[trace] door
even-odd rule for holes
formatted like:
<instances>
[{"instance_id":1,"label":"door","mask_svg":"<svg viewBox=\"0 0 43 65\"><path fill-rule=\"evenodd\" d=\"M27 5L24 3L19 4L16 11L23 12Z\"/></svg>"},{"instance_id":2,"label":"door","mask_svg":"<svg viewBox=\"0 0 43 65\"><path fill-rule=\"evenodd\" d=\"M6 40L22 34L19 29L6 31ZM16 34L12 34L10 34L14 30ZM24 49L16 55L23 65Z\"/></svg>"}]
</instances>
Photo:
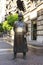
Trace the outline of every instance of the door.
<instances>
[{"instance_id":1,"label":"door","mask_svg":"<svg viewBox=\"0 0 43 65\"><path fill-rule=\"evenodd\" d=\"M32 40L36 40L37 38L37 22L36 21L32 21L32 31L31 36L32 34Z\"/></svg>"}]
</instances>

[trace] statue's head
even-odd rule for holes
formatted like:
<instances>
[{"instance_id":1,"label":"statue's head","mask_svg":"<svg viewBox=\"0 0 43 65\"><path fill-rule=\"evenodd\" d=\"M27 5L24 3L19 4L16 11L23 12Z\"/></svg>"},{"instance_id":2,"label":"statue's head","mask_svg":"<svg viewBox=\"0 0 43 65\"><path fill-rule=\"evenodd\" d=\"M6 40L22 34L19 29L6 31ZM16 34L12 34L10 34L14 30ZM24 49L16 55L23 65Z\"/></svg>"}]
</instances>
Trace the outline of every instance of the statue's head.
<instances>
[{"instance_id":1,"label":"statue's head","mask_svg":"<svg viewBox=\"0 0 43 65\"><path fill-rule=\"evenodd\" d=\"M20 12L18 15L19 21L23 20L23 14Z\"/></svg>"}]
</instances>

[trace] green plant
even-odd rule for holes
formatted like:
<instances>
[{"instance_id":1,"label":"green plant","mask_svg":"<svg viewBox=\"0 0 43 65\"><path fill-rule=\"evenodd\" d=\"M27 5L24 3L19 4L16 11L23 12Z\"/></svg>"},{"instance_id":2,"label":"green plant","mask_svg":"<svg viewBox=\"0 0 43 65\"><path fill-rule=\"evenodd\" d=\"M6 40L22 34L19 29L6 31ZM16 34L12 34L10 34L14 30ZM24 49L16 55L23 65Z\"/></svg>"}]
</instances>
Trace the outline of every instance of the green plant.
<instances>
[{"instance_id":1,"label":"green plant","mask_svg":"<svg viewBox=\"0 0 43 65\"><path fill-rule=\"evenodd\" d=\"M13 27L8 24L8 21L4 21L6 22L3 22L3 29L6 31L10 31L12 28Z\"/></svg>"},{"instance_id":2,"label":"green plant","mask_svg":"<svg viewBox=\"0 0 43 65\"><path fill-rule=\"evenodd\" d=\"M14 22L18 20L18 14L14 14L13 16L12 14L7 17L8 24L12 26L13 28Z\"/></svg>"}]
</instances>

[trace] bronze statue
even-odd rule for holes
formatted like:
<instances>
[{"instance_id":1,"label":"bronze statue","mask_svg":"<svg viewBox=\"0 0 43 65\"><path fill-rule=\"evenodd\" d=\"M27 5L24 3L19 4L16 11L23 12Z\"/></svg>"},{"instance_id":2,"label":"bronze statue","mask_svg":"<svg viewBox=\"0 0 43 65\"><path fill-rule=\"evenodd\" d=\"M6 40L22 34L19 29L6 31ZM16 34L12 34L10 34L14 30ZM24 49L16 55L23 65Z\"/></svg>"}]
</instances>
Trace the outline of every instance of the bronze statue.
<instances>
[{"instance_id":1,"label":"bronze statue","mask_svg":"<svg viewBox=\"0 0 43 65\"><path fill-rule=\"evenodd\" d=\"M18 21L14 23L14 33L15 31L14 40L14 58L16 58L16 54L19 53L23 53L23 58L25 58L27 50L28 50L27 45L26 37L27 29L26 23L23 22L23 16L20 12L20 14L18 14L18 18L19 20Z\"/></svg>"}]
</instances>

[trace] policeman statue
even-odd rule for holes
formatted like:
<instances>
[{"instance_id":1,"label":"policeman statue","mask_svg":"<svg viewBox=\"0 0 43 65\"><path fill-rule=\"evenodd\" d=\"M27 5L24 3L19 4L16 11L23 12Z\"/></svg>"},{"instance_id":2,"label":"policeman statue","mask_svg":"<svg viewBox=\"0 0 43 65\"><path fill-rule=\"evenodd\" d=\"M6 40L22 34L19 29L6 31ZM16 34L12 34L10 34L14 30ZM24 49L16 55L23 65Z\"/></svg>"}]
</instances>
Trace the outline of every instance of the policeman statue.
<instances>
[{"instance_id":1,"label":"policeman statue","mask_svg":"<svg viewBox=\"0 0 43 65\"><path fill-rule=\"evenodd\" d=\"M27 26L25 22L23 22L23 17L22 13L19 13L18 16L18 21L14 23L14 33L15 31L14 38L14 50L13 48L14 52L14 58L16 58L17 53L23 53L23 58L27 57L26 56L26 53L28 49L27 46L26 36L27 30Z\"/></svg>"}]
</instances>

